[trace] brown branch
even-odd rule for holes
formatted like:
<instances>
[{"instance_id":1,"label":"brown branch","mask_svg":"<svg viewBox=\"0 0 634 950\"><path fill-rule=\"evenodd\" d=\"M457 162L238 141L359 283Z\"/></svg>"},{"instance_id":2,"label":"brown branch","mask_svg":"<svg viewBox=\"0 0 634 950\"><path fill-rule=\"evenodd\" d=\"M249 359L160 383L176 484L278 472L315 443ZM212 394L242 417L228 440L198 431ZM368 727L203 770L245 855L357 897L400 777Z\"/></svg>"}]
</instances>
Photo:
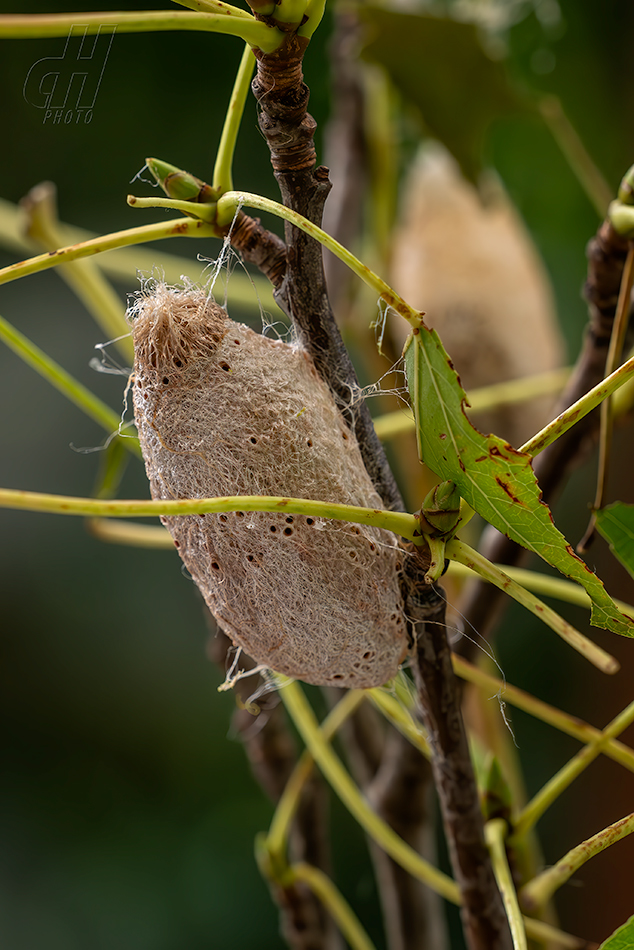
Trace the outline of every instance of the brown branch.
<instances>
[{"instance_id":1,"label":"brown branch","mask_svg":"<svg viewBox=\"0 0 634 950\"><path fill-rule=\"evenodd\" d=\"M230 238L232 246L241 252L244 260L255 265L268 278L275 288L281 287L287 267L287 250L286 245L282 239L262 226L259 219L254 219L240 210L230 228Z\"/></svg>"},{"instance_id":2,"label":"brown branch","mask_svg":"<svg viewBox=\"0 0 634 950\"><path fill-rule=\"evenodd\" d=\"M432 765L453 871L461 893L461 916L468 950L511 950L512 942L508 924L484 839L483 818L460 705L461 692L453 673L450 648L446 636L445 610L446 602L440 590L431 587L424 598L420 598L426 566L420 553L413 552L406 561L405 578L408 594L407 606L415 638L414 676L432 754Z\"/></svg>"},{"instance_id":3,"label":"brown branch","mask_svg":"<svg viewBox=\"0 0 634 950\"><path fill-rule=\"evenodd\" d=\"M358 440L365 466L386 507L402 509L403 503L382 447L375 433L369 411L362 400L356 401L359 386L355 371L336 324L328 296L324 274L321 247L317 242L286 222L285 229L288 265L284 279L275 292L276 301L292 320L319 373L327 383ZM317 167L313 138L316 124L307 111L309 92L303 80L302 62L306 41L289 34L282 48L271 55L258 54L257 72L251 87L260 107L259 124L269 146L274 173L279 185L283 204L317 224L321 223L324 203L331 188L327 168Z\"/></svg>"},{"instance_id":4,"label":"brown branch","mask_svg":"<svg viewBox=\"0 0 634 950\"><path fill-rule=\"evenodd\" d=\"M589 323L575 368L556 409L556 415L567 408L603 379L608 351L628 246L628 241L619 236L609 222L605 221L588 245L588 276L584 291L589 307ZM536 458L534 468L545 501L550 504L565 484L572 471L581 464L596 441L600 422L600 413L598 409L586 416ZM485 638L499 620L507 601L501 592L479 580L471 586L461 610L465 618L467 634L474 628ZM489 527L483 536L480 549L489 560L508 565L518 565L526 553L524 549ZM464 656L470 656L475 648L470 640L462 638L455 650Z\"/></svg>"}]
</instances>

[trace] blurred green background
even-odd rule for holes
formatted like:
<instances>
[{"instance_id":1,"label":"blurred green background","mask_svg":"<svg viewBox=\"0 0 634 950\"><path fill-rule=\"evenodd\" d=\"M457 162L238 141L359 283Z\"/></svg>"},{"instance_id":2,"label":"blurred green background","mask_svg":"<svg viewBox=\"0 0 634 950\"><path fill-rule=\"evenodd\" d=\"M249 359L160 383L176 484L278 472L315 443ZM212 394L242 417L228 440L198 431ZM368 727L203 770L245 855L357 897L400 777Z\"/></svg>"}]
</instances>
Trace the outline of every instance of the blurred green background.
<instances>
[{"instance_id":1,"label":"blurred green background","mask_svg":"<svg viewBox=\"0 0 634 950\"><path fill-rule=\"evenodd\" d=\"M253 779L229 727L234 698L215 692L222 676L205 658L207 630L201 602L175 554L106 546L90 537L79 519L1 511L0 744L0 941L9 950L207 950L256 944L263 950L281 946L276 913L252 857L254 834L267 826L272 811ZM58 187L61 219L102 233L161 219L161 212L132 211L124 202L129 190L148 195L147 185L129 183L151 154L208 178L242 43L230 37L177 33L115 35L90 125L50 125L22 93L28 71L39 58L61 55L63 39L1 41L0 66L5 142L0 159L1 197L16 202L37 182L50 178ZM508 67L519 85L556 94L613 189L634 158L633 6L624 0L512 3L519 20L508 32ZM596 214L540 119L522 114L495 122L486 141L486 161L498 169L538 244L553 281L571 358L577 353L587 314L580 293L585 273L584 246L599 224ZM83 496L92 492L101 455L78 450L101 446L103 433L3 347L0 351L1 444L0 485ZM514 610L507 619L514 636L500 639L500 661L509 680L601 726L631 698L632 644L598 633L595 638L623 660L625 671L608 684L545 630ZM102 336L56 273L49 272L0 287L0 312L117 410L122 404L123 377L95 373L88 365ZM540 825L547 861L632 809L632 778L613 764L598 762ZM601 856L561 894L562 925L598 941L634 911L631 888L632 843L625 840L612 855ZM333 802L338 879L373 936L382 945L375 890L362 837ZM515 712L512 719L533 792L577 746ZM278 197L253 103L249 101L235 157L236 186ZM330 105L327 54L331 21L328 15L306 55L306 71L319 148ZM574 478L558 516L574 542L583 529L595 471L592 462ZM631 427L620 433L610 498L633 502ZM591 552L615 596L634 599L629 580L598 544ZM128 465L121 497L148 496L140 465ZM184 243L169 248L189 258L217 255L218 242ZM29 3L28 12L64 11L59 3ZM584 630L588 621L581 610L566 614ZM154 4L124 2L117 9L153 9ZM1 2L0 12L16 12L17 6ZM120 296L138 289L132 280ZM2 265L17 258L5 251Z\"/></svg>"}]
</instances>

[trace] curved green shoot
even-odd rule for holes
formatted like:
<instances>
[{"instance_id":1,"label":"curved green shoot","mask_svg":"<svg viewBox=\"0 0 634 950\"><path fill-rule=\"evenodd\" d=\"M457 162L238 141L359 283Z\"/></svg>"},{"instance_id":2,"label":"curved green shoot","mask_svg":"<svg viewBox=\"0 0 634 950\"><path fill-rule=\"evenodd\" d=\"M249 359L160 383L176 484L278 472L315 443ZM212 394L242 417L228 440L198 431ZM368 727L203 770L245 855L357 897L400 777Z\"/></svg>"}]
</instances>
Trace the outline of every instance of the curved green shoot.
<instances>
[{"instance_id":1,"label":"curved green shoot","mask_svg":"<svg viewBox=\"0 0 634 950\"><path fill-rule=\"evenodd\" d=\"M529 831L552 804L588 766L603 752L608 740L613 739L626 729L634 720L634 702L632 702L597 736L586 746L582 749L554 775L522 810L516 820L513 833L514 837L521 838Z\"/></svg>"},{"instance_id":2,"label":"curved green shoot","mask_svg":"<svg viewBox=\"0 0 634 950\"><path fill-rule=\"evenodd\" d=\"M239 66L227 111L216 158L212 181L212 188L218 190L219 195L233 189L232 168L237 137L250 87L250 82L255 64L255 59L250 45L246 44Z\"/></svg>"},{"instance_id":3,"label":"curved green shoot","mask_svg":"<svg viewBox=\"0 0 634 950\"><path fill-rule=\"evenodd\" d=\"M485 824L485 838L491 858L493 870L500 892L509 924L514 950L527 950L526 932L505 850L505 839L507 828L506 820L496 817Z\"/></svg>"},{"instance_id":4,"label":"curved green shoot","mask_svg":"<svg viewBox=\"0 0 634 950\"><path fill-rule=\"evenodd\" d=\"M577 584L559 577L543 574L530 570L507 565L497 564L498 568L523 587L532 592L579 606L587 608L591 607L591 600L586 591ZM461 577L468 577L472 576L472 571L463 564L456 561L451 561L447 572L450 576ZM634 614L634 605L614 598L614 602L618 609L628 614Z\"/></svg>"},{"instance_id":5,"label":"curved green shoot","mask_svg":"<svg viewBox=\"0 0 634 950\"><path fill-rule=\"evenodd\" d=\"M555 864L524 886L520 892L521 905L526 909L534 910L543 906L561 886L567 882L574 873L590 859L616 842L634 832L634 812L610 825L572 849Z\"/></svg>"},{"instance_id":6,"label":"curved green shoot","mask_svg":"<svg viewBox=\"0 0 634 950\"><path fill-rule=\"evenodd\" d=\"M87 529L91 535L101 542L145 549L168 550L174 550L174 545L172 537L165 527L127 522L115 519L93 518L88 518L86 522Z\"/></svg>"},{"instance_id":7,"label":"curved green shoot","mask_svg":"<svg viewBox=\"0 0 634 950\"><path fill-rule=\"evenodd\" d=\"M288 873L291 880L298 880L307 885L331 915L352 950L375 950L374 945L348 903L343 897L330 878L319 869L304 862L300 862L290 866Z\"/></svg>"},{"instance_id":8,"label":"curved green shoot","mask_svg":"<svg viewBox=\"0 0 634 950\"><path fill-rule=\"evenodd\" d=\"M150 241L160 240L172 237L215 237L219 236L216 228L200 220L191 218L184 218L167 222L163 222L115 232L59 249L53 252L36 256L0 269L0 285L56 266L112 250Z\"/></svg>"},{"instance_id":9,"label":"curved green shoot","mask_svg":"<svg viewBox=\"0 0 634 950\"><path fill-rule=\"evenodd\" d=\"M459 893L457 885L446 875L432 866L398 836L370 807L330 746L323 738L313 712L298 684L278 675L277 680L282 689L279 694L313 758L344 804L367 833L398 863L416 878L453 903L459 903Z\"/></svg>"},{"instance_id":10,"label":"curved green shoot","mask_svg":"<svg viewBox=\"0 0 634 950\"><path fill-rule=\"evenodd\" d=\"M110 435L119 431L121 419L112 409L66 371L6 320L0 316L0 339L22 359L83 412L95 421ZM128 450L140 457L138 440L131 438L124 438L124 443Z\"/></svg>"},{"instance_id":11,"label":"curved green shoot","mask_svg":"<svg viewBox=\"0 0 634 950\"><path fill-rule=\"evenodd\" d=\"M373 704L381 713L404 736L429 760L431 756L430 747L421 724L414 719L408 708L385 688L377 688L368 691L369 697Z\"/></svg>"},{"instance_id":12,"label":"curved green shoot","mask_svg":"<svg viewBox=\"0 0 634 950\"><path fill-rule=\"evenodd\" d=\"M471 413L477 413L501 406L525 402L542 396L560 392L570 375L569 367L551 371L470 390L467 395ZM404 408L377 416L373 421L375 429L380 439L385 441L406 432L413 431L416 425L414 417L410 410Z\"/></svg>"},{"instance_id":13,"label":"curved green shoot","mask_svg":"<svg viewBox=\"0 0 634 950\"><path fill-rule=\"evenodd\" d=\"M597 406L634 376L634 358L630 358L593 388L523 445L519 451L530 456L534 457L541 452Z\"/></svg>"},{"instance_id":14,"label":"curved green shoot","mask_svg":"<svg viewBox=\"0 0 634 950\"><path fill-rule=\"evenodd\" d=\"M600 219L604 217L612 197L613 192L586 149L578 133L566 115L559 98L553 95L545 95L538 101L538 108L550 131Z\"/></svg>"},{"instance_id":15,"label":"curved green shoot","mask_svg":"<svg viewBox=\"0 0 634 950\"><path fill-rule=\"evenodd\" d=\"M313 35L322 20L325 10L326 0L309 0L305 5L305 22L297 29L297 35L302 37L309 38Z\"/></svg>"},{"instance_id":16,"label":"curved green shoot","mask_svg":"<svg viewBox=\"0 0 634 950\"><path fill-rule=\"evenodd\" d=\"M136 282L138 272L149 274L156 273L161 275L168 284L179 284L184 277L200 282L203 264L180 255L168 253L154 249L150 251L138 246L133 249L112 249L106 255L98 257L95 262L101 271L111 278L128 283ZM271 296L271 283L260 275L248 275L235 269L231 276L230 291L230 302L259 311L258 296L267 307ZM21 209L13 203L0 199L0 246L18 254L29 254L34 252L33 243L25 239L22 232L23 217ZM71 245L97 239L97 234L59 221L58 227L61 240L59 246Z\"/></svg>"},{"instance_id":17,"label":"curved green shoot","mask_svg":"<svg viewBox=\"0 0 634 950\"><path fill-rule=\"evenodd\" d=\"M173 0L177 3L194 11L211 13L224 14L230 16L238 16L246 19L250 19L252 14L242 9L223 2L223 0Z\"/></svg>"},{"instance_id":18,"label":"curved green shoot","mask_svg":"<svg viewBox=\"0 0 634 950\"><path fill-rule=\"evenodd\" d=\"M123 33L141 33L165 31L186 31L211 32L232 35L269 54L278 49L284 39L284 34L275 27L271 27L247 14L236 15L235 9L228 5L223 13L201 13L174 11L151 11L134 13L116 12L81 13L80 21L88 36L109 29ZM65 14L38 14L22 15L6 14L0 16L0 38L23 38L66 37L70 29L78 23L78 13Z\"/></svg>"},{"instance_id":19,"label":"curved green shoot","mask_svg":"<svg viewBox=\"0 0 634 950\"><path fill-rule=\"evenodd\" d=\"M162 515L180 516L213 512L250 511L285 512L352 522L382 528L412 540L418 523L412 514L359 507L349 505L281 496L231 496L202 499L166 500L111 500L66 496L0 488L0 507L77 516L110 517L154 517Z\"/></svg>"},{"instance_id":20,"label":"curved green shoot","mask_svg":"<svg viewBox=\"0 0 634 950\"><path fill-rule=\"evenodd\" d=\"M446 544L447 557L458 561L511 596L554 630L560 637L603 672L608 673L616 673L620 666L614 658L580 633L546 605L523 588L479 553L464 543L455 539Z\"/></svg>"},{"instance_id":21,"label":"curved green shoot","mask_svg":"<svg viewBox=\"0 0 634 950\"><path fill-rule=\"evenodd\" d=\"M277 805L268 833L263 841L263 845L269 853L273 861L283 861L291 826L297 811L302 791L313 769L314 760L307 748L300 757L286 785ZM365 690L348 690L330 712L321 725L320 730L325 742L329 742L345 722L366 698L367 694Z\"/></svg>"},{"instance_id":22,"label":"curved green shoot","mask_svg":"<svg viewBox=\"0 0 634 950\"><path fill-rule=\"evenodd\" d=\"M277 680L281 688L280 695L292 719L319 767L347 808L373 840L404 869L449 901L455 904L459 904L459 893L457 885L451 879L424 860L408 845L398 837L386 823L374 813L329 745L322 736L317 721L298 684L278 675ZM527 934L535 939L552 940L560 946L572 950L578 950L582 945L579 940L541 921L525 917L524 924Z\"/></svg>"},{"instance_id":23,"label":"curved green shoot","mask_svg":"<svg viewBox=\"0 0 634 950\"><path fill-rule=\"evenodd\" d=\"M315 239L335 255L372 289L378 293L380 299L406 319L415 329L421 326L422 314L413 308L384 281L353 254L325 231L296 212L275 201L255 194L243 192L228 192L219 199L217 207L217 226L228 227L231 223L237 210L243 206L269 212L287 221Z\"/></svg>"},{"instance_id":24,"label":"curved green shoot","mask_svg":"<svg viewBox=\"0 0 634 950\"><path fill-rule=\"evenodd\" d=\"M60 267L60 275L84 304L108 339L115 339L117 348L131 364L134 354L129 325L126 321L124 305L99 268L90 259L70 263ZM33 188L21 203L26 215L28 236L48 252L55 251L65 243L60 231L56 203L56 188L51 182L45 182Z\"/></svg>"},{"instance_id":25,"label":"curved green shoot","mask_svg":"<svg viewBox=\"0 0 634 950\"><path fill-rule=\"evenodd\" d=\"M459 677L485 690L493 697L499 696L502 700L566 734L584 743L589 743L602 738L601 731L579 719L540 700L528 693L480 669L453 653L452 660L454 671ZM634 750L617 740L607 738L601 752L634 773Z\"/></svg>"},{"instance_id":26,"label":"curved green shoot","mask_svg":"<svg viewBox=\"0 0 634 950\"><path fill-rule=\"evenodd\" d=\"M185 199L152 197L148 198L127 195L127 202L129 206L142 209L157 208L180 211L185 214L213 226L216 216L216 206L214 202L206 203L193 202Z\"/></svg>"}]
</instances>

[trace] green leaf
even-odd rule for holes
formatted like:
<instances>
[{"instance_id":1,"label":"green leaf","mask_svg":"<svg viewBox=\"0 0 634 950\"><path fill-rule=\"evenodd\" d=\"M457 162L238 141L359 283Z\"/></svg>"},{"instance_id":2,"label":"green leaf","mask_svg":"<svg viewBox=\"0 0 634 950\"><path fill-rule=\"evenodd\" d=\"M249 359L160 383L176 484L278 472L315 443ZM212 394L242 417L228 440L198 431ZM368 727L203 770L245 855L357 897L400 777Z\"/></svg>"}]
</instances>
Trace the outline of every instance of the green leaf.
<instances>
[{"instance_id":1,"label":"green leaf","mask_svg":"<svg viewBox=\"0 0 634 950\"><path fill-rule=\"evenodd\" d=\"M630 505L620 502L616 502L596 512L596 522L599 533L607 540L614 555L634 578L634 505Z\"/></svg>"},{"instance_id":2,"label":"green leaf","mask_svg":"<svg viewBox=\"0 0 634 950\"><path fill-rule=\"evenodd\" d=\"M496 117L524 111L528 108L511 86L504 65L491 59L483 49L476 25L427 14L415 15L397 12L393 9L365 4L359 6L359 17L367 27L368 39L363 50L363 56L383 66L402 96L419 108L428 131L450 150L470 180L475 180L481 167L483 144L488 127Z\"/></svg>"},{"instance_id":3,"label":"green leaf","mask_svg":"<svg viewBox=\"0 0 634 950\"><path fill-rule=\"evenodd\" d=\"M404 352L407 381L415 416L419 454L423 462L440 478L455 481L461 495L483 518L521 546L536 553L548 563L583 586L593 602L591 623L625 636L634 636L634 620L618 610L599 579L574 552L554 523L548 506L541 501L541 493L531 465L531 457L518 451L495 435L483 435L472 424L463 411L468 402L458 376L436 332L422 325L409 336Z\"/></svg>"},{"instance_id":4,"label":"green leaf","mask_svg":"<svg viewBox=\"0 0 634 950\"><path fill-rule=\"evenodd\" d=\"M626 923L619 928L604 942L600 945L599 950L634 950L634 915Z\"/></svg>"}]
</instances>

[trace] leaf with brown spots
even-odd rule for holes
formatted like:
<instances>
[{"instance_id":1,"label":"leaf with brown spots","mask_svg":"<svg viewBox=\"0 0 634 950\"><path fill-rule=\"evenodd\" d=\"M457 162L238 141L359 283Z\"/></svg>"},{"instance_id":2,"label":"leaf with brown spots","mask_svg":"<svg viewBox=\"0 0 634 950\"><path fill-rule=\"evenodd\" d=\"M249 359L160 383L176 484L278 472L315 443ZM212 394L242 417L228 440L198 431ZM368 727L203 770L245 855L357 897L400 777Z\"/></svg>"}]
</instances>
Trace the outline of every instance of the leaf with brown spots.
<instances>
[{"instance_id":1,"label":"leaf with brown spots","mask_svg":"<svg viewBox=\"0 0 634 950\"><path fill-rule=\"evenodd\" d=\"M625 636L634 636L634 620L618 610L599 579L574 552L554 523L549 507L541 500L541 492L531 466L531 457L518 451L495 435L484 435L473 426L464 410L468 404L466 394L437 333L423 325L409 336L403 351L409 391L416 420L419 457L439 478L455 482L461 495L475 511L500 531L525 548L536 553L552 566L584 587L593 602L591 624Z\"/></svg>"}]
</instances>

